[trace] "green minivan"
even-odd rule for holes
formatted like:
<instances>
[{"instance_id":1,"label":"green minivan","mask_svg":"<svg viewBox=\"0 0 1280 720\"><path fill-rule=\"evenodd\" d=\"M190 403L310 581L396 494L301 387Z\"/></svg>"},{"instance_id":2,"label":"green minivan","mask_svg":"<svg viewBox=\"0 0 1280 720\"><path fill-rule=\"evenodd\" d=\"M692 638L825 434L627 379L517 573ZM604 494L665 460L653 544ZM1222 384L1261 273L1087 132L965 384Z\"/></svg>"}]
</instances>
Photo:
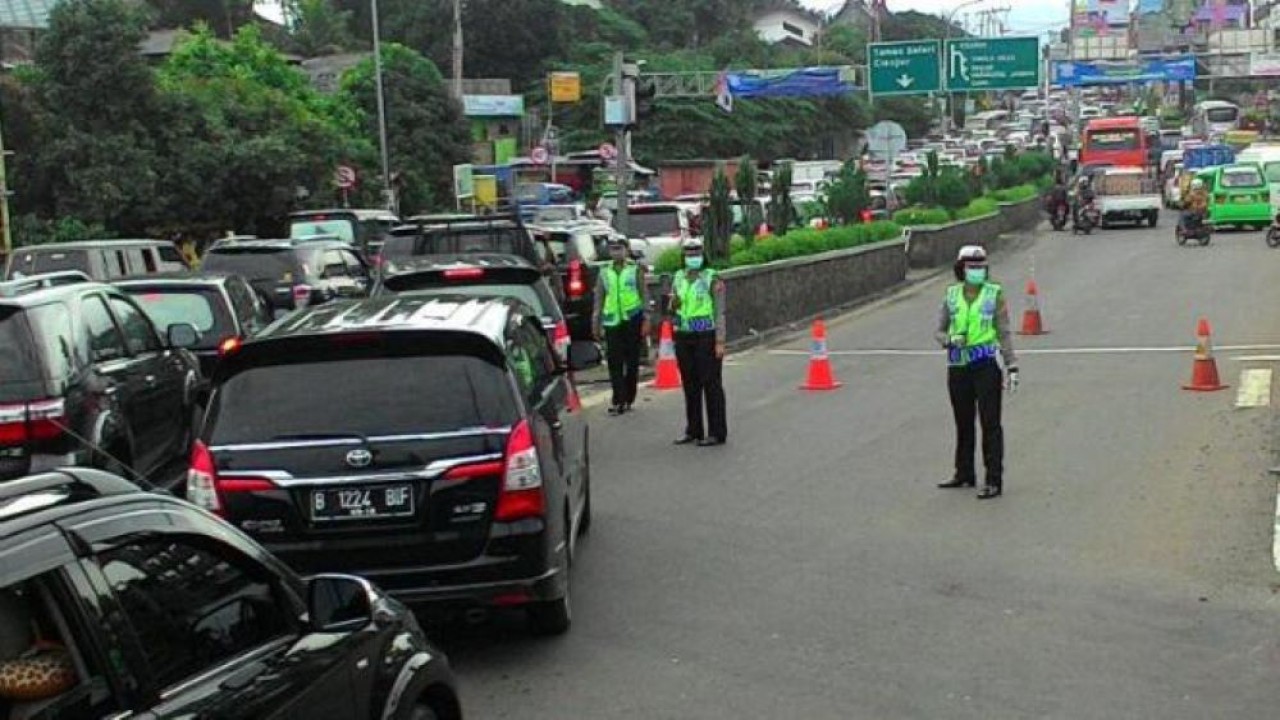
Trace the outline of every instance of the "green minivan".
<instances>
[{"instance_id":1,"label":"green minivan","mask_svg":"<svg viewBox=\"0 0 1280 720\"><path fill-rule=\"evenodd\" d=\"M1209 201L1208 221L1215 229L1228 226L1264 228L1270 225L1272 216L1270 187L1259 166L1252 163L1242 163L1206 169L1196 176L1205 183Z\"/></svg>"}]
</instances>

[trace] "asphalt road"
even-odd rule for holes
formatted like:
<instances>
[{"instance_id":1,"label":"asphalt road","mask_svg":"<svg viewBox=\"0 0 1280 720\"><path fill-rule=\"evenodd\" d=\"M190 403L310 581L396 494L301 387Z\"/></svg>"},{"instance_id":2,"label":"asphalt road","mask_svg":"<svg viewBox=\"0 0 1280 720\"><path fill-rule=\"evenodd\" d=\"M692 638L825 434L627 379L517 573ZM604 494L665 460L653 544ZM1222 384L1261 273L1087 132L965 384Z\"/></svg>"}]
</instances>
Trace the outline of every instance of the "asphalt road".
<instances>
[{"instance_id":1,"label":"asphalt road","mask_svg":"<svg viewBox=\"0 0 1280 720\"><path fill-rule=\"evenodd\" d=\"M1275 501L1272 409L1234 407L1241 368L1272 368L1273 361L1240 359L1280 353L1268 348L1220 351L1218 366L1232 390L1209 394L1185 393L1197 318L1210 318L1218 346L1280 344L1280 252L1266 249L1260 233L1220 234L1209 248L1177 248L1167 213L1157 230L1112 230L1086 237L1042 233L1030 249L997 258L993 274L1011 289L1020 316L1022 286L1033 263L1051 335L1021 339L1023 387L1006 405L1007 471L1005 497L978 503L971 492L933 487L949 477L953 437L940 354L856 354L866 350L928 350L946 276L831 322L830 344L841 391L814 395L797 390L805 371L804 337L733 357L727 371L731 443L719 449L673 448L682 424L679 393L646 393L638 413L614 420L593 407L594 527L580 546L574 572L575 625L567 637L530 639L514 615L446 636L470 718L1250 718L1275 717L1280 706L1280 579L1271 557Z\"/></svg>"}]
</instances>

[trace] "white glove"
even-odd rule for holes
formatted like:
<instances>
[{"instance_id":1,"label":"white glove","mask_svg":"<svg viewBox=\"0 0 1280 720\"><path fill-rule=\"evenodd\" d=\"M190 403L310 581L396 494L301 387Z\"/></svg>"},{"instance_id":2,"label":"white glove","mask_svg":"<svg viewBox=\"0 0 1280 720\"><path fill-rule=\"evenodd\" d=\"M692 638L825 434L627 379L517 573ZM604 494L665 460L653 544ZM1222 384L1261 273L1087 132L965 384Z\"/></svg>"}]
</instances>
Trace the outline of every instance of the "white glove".
<instances>
[{"instance_id":1,"label":"white glove","mask_svg":"<svg viewBox=\"0 0 1280 720\"><path fill-rule=\"evenodd\" d=\"M1006 380L1005 387L1011 395L1017 393L1020 382L1018 369L1015 367L1009 369L1006 374Z\"/></svg>"}]
</instances>

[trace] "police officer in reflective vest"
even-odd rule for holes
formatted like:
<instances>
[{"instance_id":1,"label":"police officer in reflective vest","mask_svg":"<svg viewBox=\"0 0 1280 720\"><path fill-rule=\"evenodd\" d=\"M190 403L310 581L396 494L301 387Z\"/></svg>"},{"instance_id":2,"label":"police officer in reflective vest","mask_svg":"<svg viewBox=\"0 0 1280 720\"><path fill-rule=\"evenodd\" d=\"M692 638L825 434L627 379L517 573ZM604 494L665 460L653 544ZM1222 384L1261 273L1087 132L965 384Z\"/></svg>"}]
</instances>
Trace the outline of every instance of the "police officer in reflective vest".
<instances>
[{"instance_id":1,"label":"police officer in reflective vest","mask_svg":"<svg viewBox=\"0 0 1280 720\"><path fill-rule=\"evenodd\" d=\"M681 376L686 408L686 425L684 434L674 442L678 445L694 443L704 447L722 445L727 441L726 404L722 381L722 366L725 353L725 285L713 269L706 267L702 241L696 238L685 241L683 248L684 267L674 275L669 309L675 317L675 350ZM705 403L706 425L703 416Z\"/></svg>"},{"instance_id":2,"label":"police officer in reflective vest","mask_svg":"<svg viewBox=\"0 0 1280 720\"><path fill-rule=\"evenodd\" d=\"M981 246L964 246L960 251L953 270L959 283L949 286L939 317L936 338L948 353L948 386L956 427L955 473L951 481L938 485L943 488L973 487L976 483L975 462L975 413L982 424L983 453L986 470L985 482L978 495L980 500L1001 496L1003 487L1003 433L1001 424L1002 394L1005 387L1016 393L1019 380L1016 356L1011 341L1008 307L1001 286L990 281L986 252ZM1004 361L1004 372L997 360L997 355Z\"/></svg>"},{"instance_id":3,"label":"police officer in reflective vest","mask_svg":"<svg viewBox=\"0 0 1280 720\"><path fill-rule=\"evenodd\" d=\"M610 415L620 415L632 409L637 393L641 352L649 329L646 313L647 303L646 279L644 269L631 259L626 239L616 235L607 242L611 262L599 270L594 296L593 323L596 337L605 341L608 368L612 387L612 402L608 411Z\"/></svg>"}]
</instances>

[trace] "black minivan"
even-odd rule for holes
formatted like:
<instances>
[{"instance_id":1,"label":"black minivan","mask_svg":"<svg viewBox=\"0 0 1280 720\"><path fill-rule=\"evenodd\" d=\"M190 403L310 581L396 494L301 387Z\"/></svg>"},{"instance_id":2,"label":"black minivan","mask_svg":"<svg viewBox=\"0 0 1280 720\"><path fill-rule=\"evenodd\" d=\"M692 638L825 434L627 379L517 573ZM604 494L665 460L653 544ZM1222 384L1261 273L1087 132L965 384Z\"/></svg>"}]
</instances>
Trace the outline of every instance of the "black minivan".
<instances>
[{"instance_id":1,"label":"black minivan","mask_svg":"<svg viewBox=\"0 0 1280 720\"><path fill-rule=\"evenodd\" d=\"M558 361L537 312L514 299L394 296L308 308L283 319L223 358L214 377L211 401L191 461L186 497L248 532L300 572L352 572L369 578L401 600L470 607L524 607L534 632L556 635L570 627L569 570L576 539L590 522L590 475L587 425L567 366ZM571 365L582 367L600 361L594 344L571 347Z\"/></svg>"}]
</instances>

